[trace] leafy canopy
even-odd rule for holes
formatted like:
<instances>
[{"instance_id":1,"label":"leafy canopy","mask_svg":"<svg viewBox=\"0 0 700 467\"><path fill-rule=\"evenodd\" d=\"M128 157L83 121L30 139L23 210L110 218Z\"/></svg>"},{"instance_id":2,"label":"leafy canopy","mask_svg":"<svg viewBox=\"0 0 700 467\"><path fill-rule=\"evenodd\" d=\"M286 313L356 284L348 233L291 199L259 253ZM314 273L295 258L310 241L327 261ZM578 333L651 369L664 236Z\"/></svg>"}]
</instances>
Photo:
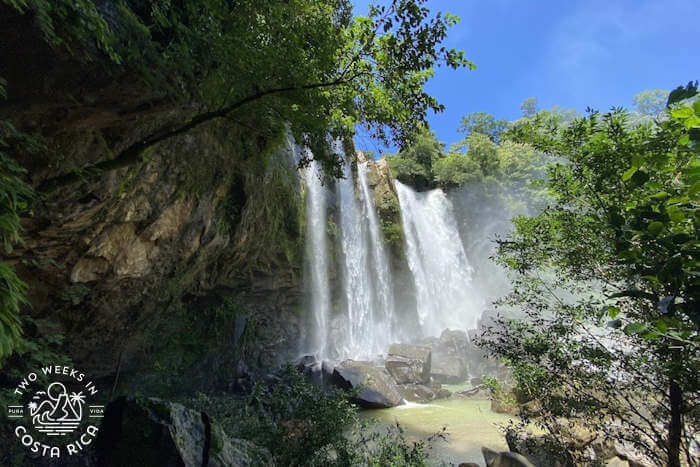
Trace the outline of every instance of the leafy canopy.
<instances>
[{"instance_id":1,"label":"leafy canopy","mask_svg":"<svg viewBox=\"0 0 700 467\"><path fill-rule=\"evenodd\" d=\"M566 429L559 423L562 416L619 441L627 442L658 463L677 465L682 451L687 452L698 425L697 414L691 409L698 404L698 347L700 343L698 305L698 197L700 181L697 132L700 108L671 101L670 118L651 124L629 126L627 113L619 109L604 115L594 112L567 125L558 125L543 115L520 122L508 136L548 154L557 162L549 168L546 185L553 202L538 215L515 219L515 232L499 244L498 260L514 272L514 291L504 302L524 310L529 319L501 320L482 343L494 353L506 359L513 368L521 393L542 403L540 423L556 436ZM668 423L666 431L656 420ZM533 414L523 409L525 418Z\"/></svg>"},{"instance_id":2,"label":"leafy canopy","mask_svg":"<svg viewBox=\"0 0 700 467\"><path fill-rule=\"evenodd\" d=\"M353 17L349 0L241 0L234 2L223 0L204 0L197 2L154 1L126 1L110 6L64 0L53 2L12 0L9 4L19 10L33 13L52 44L63 48L74 36L84 55L94 59L106 54L111 60L114 73L132 72L150 88L175 101L186 103L195 111L182 124L160 128L140 142L116 155L117 160L137 161L147 147L214 119L229 118L242 123L249 112L265 115L279 131L290 130L298 143L311 147L315 156L330 165L338 161L328 150L327 138L349 138L359 124L373 136L402 146L411 139L429 111L440 112L444 107L423 88L438 66L475 68L462 52L442 45L448 29L459 21L455 15L437 13L432 16L424 0L393 0L386 6L370 6L368 15ZM117 162L94 164L99 170L113 168ZM67 31L65 37L56 31ZM100 52L93 49L96 41Z\"/></svg>"}]
</instances>

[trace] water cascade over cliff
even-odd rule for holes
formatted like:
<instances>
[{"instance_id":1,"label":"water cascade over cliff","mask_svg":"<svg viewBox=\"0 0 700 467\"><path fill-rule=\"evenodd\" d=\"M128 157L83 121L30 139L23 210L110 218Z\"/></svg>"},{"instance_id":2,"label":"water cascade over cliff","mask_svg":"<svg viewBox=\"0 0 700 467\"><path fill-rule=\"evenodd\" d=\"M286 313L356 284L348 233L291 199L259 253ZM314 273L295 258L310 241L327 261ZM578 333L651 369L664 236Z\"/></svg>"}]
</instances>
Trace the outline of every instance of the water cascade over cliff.
<instances>
[{"instance_id":1,"label":"water cascade over cliff","mask_svg":"<svg viewBox=\"0 0 700 467\"><path fill-rule=\"evenodd\" d=\"M384 352L394 338L392 327L392 321L395 311L393 284L387 253L371 191L367 179L368 167L366 162L358 165L358 180L360 185L363 203L363 214L367 221L371 250L371 260L370 269L372 273L373 289L374 293L373 300L373 328L370 334L373 340L372 345L373 352Z\"/></svg>"},{"instance_id":2,"label":"water cascade over cliff","mask_svg":"<svg viewBox=\"0 0 700 467\"><path fill-rule=\"evenodd\" d=\"M322 183L320 166L317 161L313 160L304 175L307 188L306 223L307 238L306 243L306 253L308 260L308 267L307 271L311 314L312 319L311 340L312 351L319 355L326 355L327 349L327 334L331 304L330 295L328 245L326 228L327 224L327 190Z\"/></svg>"},{"instance_id":3,"label":"water cascade over cliff","mask_svg":"<svg viewBox=\"0 0 700 467\"><path fill-rule=\"evenodd\" d=\"M416 308L424 335L437 335L446 328L461 329L475 329L484 304L477 297L472 285L474 271L467 258L459 233L452 204L444 192L439 189L423 192L417 192L398 181L394 181L400 203L402 223L405 237L407 259L415 284Z\"/></svg>"},{"instance_id":4,"label":"water cascade over cliff","mask_svg":"<svg viewBox=\"0 0 700 467\"><path fill-rule=\"evenodd\" d=\"M374 188L369 181L370 171L376 169L372 162L358 161L355 167L346 159L343 169L344 178L335 180L334 186L324 186L319 164L313 162L305 174L307 189L307 279L312 327L310 341L305 350L323 358L372 358L385 353L391 343L400 340L417 342L426 336L439 336L444 329L475 329L484 307L484 301L474 285L474 272L461 241L455 211L449 197L441 190L418 192L397 181L388 184L398 200L404 239L403 257L391 262L375 203ZM405 264L410 285L397 286L393 280L395 264ZM415 304L396 306L397 297L407 293L414 298Z\"/></svg>"}]
</instances>

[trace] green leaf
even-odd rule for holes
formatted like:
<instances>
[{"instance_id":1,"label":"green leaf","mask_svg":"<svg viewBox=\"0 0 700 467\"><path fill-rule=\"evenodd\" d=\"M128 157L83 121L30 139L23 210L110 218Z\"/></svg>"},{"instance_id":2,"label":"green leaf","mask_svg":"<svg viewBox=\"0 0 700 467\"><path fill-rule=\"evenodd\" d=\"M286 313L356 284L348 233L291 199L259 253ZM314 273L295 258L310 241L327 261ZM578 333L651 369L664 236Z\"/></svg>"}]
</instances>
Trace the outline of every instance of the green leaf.
<instances>
[{"instance_id":1,"label":"green leaf","mask_svg":"<svg viewBox=\"0 0 700 467\"><path fill-rule=\"evenodd\" d=\"M698 100L693 103L693 107L695 115L700 116L700 100Z\"/></svg>"},{"instance_id":2,"label":"green leaf","mask_svg":"<svg viewBox=\"0 0 700 467\"><path fill-rule=\"evenodd\" d=\"M645 183L649 180L649 176L645 171L641 170L637 170L632 176L631 181L634 185L639 186L643 185Z\"/></svg>"},{"instance_id":3,"label":"green leaf","mask_svg":"<svg viewBox=\"0 0 700 467\"><path fill-rule=\"evenodd\" d=\"M667 207L667 212L669 216L670 219L674 222L681 222L685 220L685 216L682 210L676 206L671 206Z\"/></svg>"},{"instance_id":4,"label":"green leaf","mask_svg":"<svg viewBox=\"0 0 700 467\"><path fill-rule=\"evenodd\" d=\"M655 325L656 329L663 333L667 332L668 328L668 325L662 320L657 320L655 323Z\"/></svg>"},{"instance_id":5,"label":"green leaf","mask_svg":"<svg viewBox=\"0 0 700 467\"><path fill-rule=\"evenodd\" d=\"M652 235L657 236L663 229L664 225L663 223L658 221L653 221L655 222L650 223L648 227L648 230Z\"/></svg>"},{"instance_id":6,"label":"green leaf","mask_svg":"<svg viewBox=\"0 0 700 467\"><path fill-rule=\"evenodd\" d=\"M667 192L663 191L659 192L658 192L650 197L653 199L662 199L666 198L670 196Z\"/></svg>"},{"instance_id":7,"label":"green leaf","mask_svg":"<svg viewBox=\"0 0 700 467\"><path fill-rule=\"evenodd\" d=\"M688 129L700 127L700 117L694 115L684 121L684 124Z\"/></svg>"},{"instance_id":8,"label":"green leaf","mask_svg":"<svg viewBox=\"0 0 700 467\"><path fill-rule=\"evenodd\" d=\"M680 204L689 201L689 198L686 196L683 196L679 197L675 197L668 200L664 203L668 206L669 205Z\"/></svg>"},{"instance_id":9,"label":"green leaf","mask_svg":"<svg viewBox=\"0 0 700 467\"><path fill-rule=\"evenodd\" d=\"M632 167L623 173L622 178L623 181L627 181L637 172L638 168L636 167Z\"/></svg>"},{"instance_id":10,"label":"green leaf","mask_svg":"<svg viewBox=\"0 0 700 467\"><path fill-rule=\"evenodd\" d=\"M649 327L649 323L629 323L623 330L625 334L630 335L639 334L645 332Z\"/></svg>"},{"instance_id":11,"label":"green leaf","mask_svg":"<svg viewBox=\"0 0 700 467\"><path fill-rule=\"evenodd\" d=\"M617 307L613 306L609 306L607 310L607 314L611 317L609 318L615 319L620 313L620 309Z\"/></svg>"},{"instance_id":12,"label":"green leaf","mask_svg":"<svg viewBox=\"0 0 700 467\"><path fill-rule=\"evenodd\" d=\"M683 146L686 146L690 144L690 137L687 133L679 138L679 144Z\"/></svg>"},{"instance_id":13,"label":"green leaf","mask_svg":"<svg viewBox=\"0 0 700 467\"><path fill-rule=\"evenodd\" d=\"M694 183L690 189L689 188L688 195L691 197L695 197L700 191L700 182L695 182L697 183Z\"/></svg>"},{"instance_id":14,"label":"green leaf","mask_svg":"<svg viewBox=\"0 0 700 467\"><path fill-rule=\"evenodd\" d=\"M694 114L694 110L689 107L685 106L673 110L672 109L671 114L674 118L681 119L686 119L693 116Z\"/></svg>"}]
</instances>

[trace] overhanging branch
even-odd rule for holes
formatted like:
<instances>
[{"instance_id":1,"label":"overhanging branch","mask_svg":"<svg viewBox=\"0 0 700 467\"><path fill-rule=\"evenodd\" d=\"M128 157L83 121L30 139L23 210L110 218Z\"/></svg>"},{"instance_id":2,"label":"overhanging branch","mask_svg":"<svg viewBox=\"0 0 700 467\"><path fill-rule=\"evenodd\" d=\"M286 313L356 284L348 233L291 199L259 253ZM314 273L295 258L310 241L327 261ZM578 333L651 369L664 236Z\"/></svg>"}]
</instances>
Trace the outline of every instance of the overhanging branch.
<instances>
[{"instance_id":1,"label":"overhanging branch","mask_svg":"<svg viewBox=\"0 0 700 467\"><path fill-rule=\"evenodd\" d=\"M258 92L220 109L200 114L194 117L186 123L174 129L170 127L159 129L151 135L129 146L111 159L101 161L83 168L88 174L82 174L75 171L45 180L36 188L40 192L50 192L58 188L75 183L91 175L98 174L125 167L141 161L143 152L156 144L173 137L181 135L205 123L225 116L247 104L270 95L342 85L354 78L346 79L342 77L329 82L311 84L270 89Z\"/></svg>"}]
</instances>

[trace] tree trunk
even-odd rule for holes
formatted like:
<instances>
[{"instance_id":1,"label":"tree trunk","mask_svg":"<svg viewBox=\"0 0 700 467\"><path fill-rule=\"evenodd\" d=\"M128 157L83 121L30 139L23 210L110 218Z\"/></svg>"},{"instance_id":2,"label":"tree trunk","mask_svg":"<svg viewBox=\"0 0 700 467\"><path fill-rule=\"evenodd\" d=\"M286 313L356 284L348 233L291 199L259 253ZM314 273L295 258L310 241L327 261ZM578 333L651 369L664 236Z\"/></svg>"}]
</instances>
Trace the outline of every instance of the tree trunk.
<instances>
[{"instance_id":1,"label":"tree trunk","mask_svg":"<svg viewBox=\"0 0 700 467\"><path fill-rule=\"evenodd\" d=\"M682 432L682 420L681 416L682 410L682 390L676 381L671 380L669 387L669 398L671 413L668 435L668 467L680 467L680 451Z\"/></svg>"}]
</instances>

